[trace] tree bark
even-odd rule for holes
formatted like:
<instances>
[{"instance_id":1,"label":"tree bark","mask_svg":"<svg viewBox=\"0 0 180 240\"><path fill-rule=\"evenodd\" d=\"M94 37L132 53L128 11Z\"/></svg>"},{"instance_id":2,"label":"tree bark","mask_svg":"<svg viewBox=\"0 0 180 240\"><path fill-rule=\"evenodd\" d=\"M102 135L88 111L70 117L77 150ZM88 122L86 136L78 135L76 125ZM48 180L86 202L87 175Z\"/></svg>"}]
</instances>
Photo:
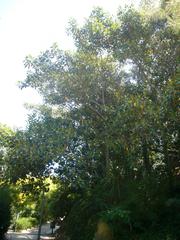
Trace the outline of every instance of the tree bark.
<instances>
[{"instance_id":1,"label":"tree bark","mask_svg":"<svg viewBox=\"0 0 180 240\"><path fill-rule=\"evenodd\" d=\"M151 166L149 156L148 148L146 139L142 139L142 149L143 159L145 171L148 176L151 172Z\"/></svg>"},{"instance_id":2,"label":"tree bark","mask_svg":"<svg viewBox=\"0 0 180 240\"><path fill-rule=\"evenodd\" d=\"M173 179L171 166L168 152L168 147L166 139L163 144L163 151L164 157L164 161L166 165L168 180L169 187L169 191L172 192L173 186Z\"/></svg>"}]
</instances>

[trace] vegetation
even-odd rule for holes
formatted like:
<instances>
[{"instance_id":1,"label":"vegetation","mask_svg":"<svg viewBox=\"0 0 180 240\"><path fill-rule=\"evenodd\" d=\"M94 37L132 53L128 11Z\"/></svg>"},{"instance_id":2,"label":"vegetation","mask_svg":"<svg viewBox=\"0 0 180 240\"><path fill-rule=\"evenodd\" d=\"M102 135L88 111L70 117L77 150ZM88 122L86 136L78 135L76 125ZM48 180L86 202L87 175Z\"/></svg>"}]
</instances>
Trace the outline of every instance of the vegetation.
<instances>
[{"instance_id":1,"label":"vegetation","mask_svg":"<svg viewBox=\"0 0 180 240\"><path fill-rule=\"evenodd\" d=\"M19 218L16 222L16 229L17 231L25 229L29 229L35 226L37 226L37 219L30 217L21 217L23 218Z\"/></svg>"},{"instance_id":2,"label":"vegetation","mask_svg":"<svg viewBox=\"0 0 180 240\"><path fill-rule=\"evenodd\" d=\"M10 224L11 216L11 198L9 189L6 186L0 185L0 239L4 239L4 235L7 231L8 228Z\"/></svg>"},{"instance_id":3,"label":"vegetation","mask_svg":"<svg viewBox=\"0 0 180 240\"><path fill-rule=\"evenodd\" d=\"M5 160L5 156L7 151L7 148L10 142L9 142L13 134L13 133L7 126L3 125L0 124L0 239L4 239L4 235L7 231L9 226L10 226L11 216L11 206L12 200L11 191L10 187L6 183L4 180L7 167Z\"/></svg>"},{"instance_id":4,"label":"vegetation","mask_svg":"<svg viewBox=\"0 0 180 240\"><path fill-rule=\"evenodd\" d=\"M74 40L76 48L74 52L60 50L56 44L35 58L28 56L25 61L27 76L25 80L19 84L21 88L30 87L34 88L42 95L45 105L33 107L26 131L17 130L12 136L5 155L6 175L8 182L15 183L20 179L24 182L22 191L35 196L40 194L42 188L47 192L49 188L44 180L49 176L56 185L51 193L45 193L47 197L47 217L60 221L62 226L56 238L68 237L73 240L100 240L138 239L177 240L180 236L179 224L180 220L180 194L179 137L179 106L178 85L180 79L179 58L179 25L177 13L178 2L174 0L169 2L163 1L160 8L151 8L151 14L147 10L147 4L142 10L136 10L132 7L119 10L115 19L99 8L94 9L84 25L80 27L72 19L68 31Z\"/></svg>"}]
</instances>

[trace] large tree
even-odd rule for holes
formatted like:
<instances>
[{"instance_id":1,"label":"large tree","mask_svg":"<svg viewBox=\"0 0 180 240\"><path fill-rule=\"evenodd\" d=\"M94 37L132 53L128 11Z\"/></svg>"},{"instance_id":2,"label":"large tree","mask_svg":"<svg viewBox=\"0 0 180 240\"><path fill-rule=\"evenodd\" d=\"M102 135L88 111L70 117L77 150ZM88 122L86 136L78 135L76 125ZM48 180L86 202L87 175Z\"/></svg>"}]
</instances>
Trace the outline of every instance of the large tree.
<instances>
[{"instance_id":1,"label":"large tree","mask_svg":"<svg viewBox=\"0 0 180 240\"><path fill-rule=\"evenodd\" d=\"M31 58L26 58L27 75L27 79L22 83L22 87L30 86L36 88L42 95L47 103L51 105L55 105L61 108L65 106L71 115L73 121L77 121L78 128L87 126L88 131L93 133L93 138L96 140L104 162L101 166L106 173L113 167L113 163L117 160L123 169L127 168L129 155L134 156L138 153L129 166L137 163L141 158L144 165L144 169L148 174L152 169L153 163L152 152L158 153L161 148L166 148L165 145L173 142L176 129L171 129L168 125L169 121L177 121L170 113L167 104L172 104L174 114L178 113L176 103L167 102L170 97L172 85L176 85L176 80L175 76L177 71L178 57L178 37L167 24L167 20L166 16L145 16L131 8L118 13L118 18L114 21L100 9L95 9L83 27L79 28L74 22L71 23L70 30L74 38L77 49L76 53L65 52L59 49L55 46L43 53L35 59ZM165 155L163 161L170 168ZM123 155L124 163L118 158ZM89 145L91 145L91 139L86 139ZM116 144L118 149L116 154ZM116 162L115 167L119 164Z\"/></svg>"},{"instance_id":2,"label":"large tree","mask_svg":"<svg viewBox=\"0 0 180 240\"><path fill-rule=\"evenodd\" d=\"M24 62L27 69L27 78L21 83L21 87L34 87L42 96L49 112L42 110L31 117L26 131L17 133L15 140L9 153L9 171L15 166L25 165L19 176L24 177L29 174L33 176L42 176L50 173L49 169L52 167L61 180L67 187L65 197L69 196L69 191L78 193L84 199L80 204L82 208L82 216L79 220L83 226L81 230L91 225L91 220L94 216L98 217L97 212L109 220L112 225L118 218L118 223L127 230L129 237L133 234L145 233L145 229L158 228L159 214L168 216L167 222L173 222L176 230L177 219L172 217L166 205L171 206L172 213L178 206L178 187L179 167L178 163L179 149L179 135L178 88L179 72L178 68L179 58L178 31L175 31L175 24L171 24L170 17L176 21L174 8L157 9L151 14L131 8L120 10L115 19L105 13L99 8L94 9L84 25L79 27L74 20L70 22L69 31L75 42L76 50L72 52L61 50L55 45L35 58L28 56ZM69 212L70 216L68 233L72 235L72 239L84 239L85 233L80 237L79 229L73 229L73 225L76 221L77 204ZM115 237L124 235L115 228ZM96 196L96 203L92 207L93 196ZM104 190L103 194L99 194L99 186ZM91 219L88 223L85 214ZM147 205L149 210L143 211ZM171 234L174 230L168 229ZM173 11L172 15L169 11Z\"/></svg>"}]
</instances>

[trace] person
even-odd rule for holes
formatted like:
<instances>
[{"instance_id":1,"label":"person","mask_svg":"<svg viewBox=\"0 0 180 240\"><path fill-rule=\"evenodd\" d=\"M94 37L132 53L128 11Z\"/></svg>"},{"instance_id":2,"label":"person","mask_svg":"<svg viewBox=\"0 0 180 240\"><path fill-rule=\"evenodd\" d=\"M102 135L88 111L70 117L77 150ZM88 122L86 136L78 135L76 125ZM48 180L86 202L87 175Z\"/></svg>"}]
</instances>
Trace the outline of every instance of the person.
<instances>
[{"instance_id":1,"label":"person","mask_svg":"<svg viewBox=\"0 0 180 240\"><path fill-rule=\"evenodd\" d=\"M50 221L50 227L52 230L52 235L53 233L53 229L55 228L55 224L56 224L54 219L51 223Z\"/></svg>"},{"instance_id":2,"label":"person","mask_svg":"<svg viewBox=\"0 0 180 240\"><path fill-rule=\"evenodd\" d=\"M12 226L13 233L14 232L16 231L16 227L15 222Z\"/></svg>"}]
</instances>

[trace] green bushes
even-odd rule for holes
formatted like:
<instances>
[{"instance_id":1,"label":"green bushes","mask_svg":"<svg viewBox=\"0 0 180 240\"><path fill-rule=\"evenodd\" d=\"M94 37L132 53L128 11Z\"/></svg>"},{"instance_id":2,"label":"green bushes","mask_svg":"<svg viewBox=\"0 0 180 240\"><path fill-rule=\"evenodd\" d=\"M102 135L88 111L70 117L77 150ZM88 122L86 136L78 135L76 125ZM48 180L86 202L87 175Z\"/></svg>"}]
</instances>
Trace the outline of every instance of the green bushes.
<instances>
[{"instance_id":1,"label":"green bushes","mask_svg":"<svg viewBox=\"0 0 180 240\"><path fill-rule=\"evenodd\" d=\"M6 233L10 224L11 218L11 198L9 188L5 186L0 186L0 239L3 239L4 234Z\"/></svg>"},{"instance_id":2,"label":"green bushes","mask_svg":"<svg viewBox=\"0 0 180 240\"><path fill-rule=\"evenodd\" d=\"M113 195L111 185L108 181L103 181L92 190L86 194L84 193L81 198L76 199L69 210L63 224L63 228L67 236L72 240L92 240L95 235L96 237L97 227L100 220L107 225L113 234L113 240L132 240L136 239L141 240L175 240L179 239L180 234L178 225L180 221L180 205L179 198L177 195L172 198L168 198L168 193L166 187L167 183L162 180L160 185L158 186L155 180L155 175L147 179L135 180L137 181L122 180L123 185L121 192L120 197ZM60 202L64 199L59 199L59 208L62 206ZM61 235L56 239L61 239Z\"/></svg>"},{"instance_id":3,"label":"green bushes","mask_svg":"<svg viewBox=\"0 0 180 240\"><path fill-rule=\"evenodd\" d=\"M19 218L16 222L16 229L17 231L30 228L35 227L37 224L37 219L30 217L23 217Z\"/></svg>"}]
</instances>

